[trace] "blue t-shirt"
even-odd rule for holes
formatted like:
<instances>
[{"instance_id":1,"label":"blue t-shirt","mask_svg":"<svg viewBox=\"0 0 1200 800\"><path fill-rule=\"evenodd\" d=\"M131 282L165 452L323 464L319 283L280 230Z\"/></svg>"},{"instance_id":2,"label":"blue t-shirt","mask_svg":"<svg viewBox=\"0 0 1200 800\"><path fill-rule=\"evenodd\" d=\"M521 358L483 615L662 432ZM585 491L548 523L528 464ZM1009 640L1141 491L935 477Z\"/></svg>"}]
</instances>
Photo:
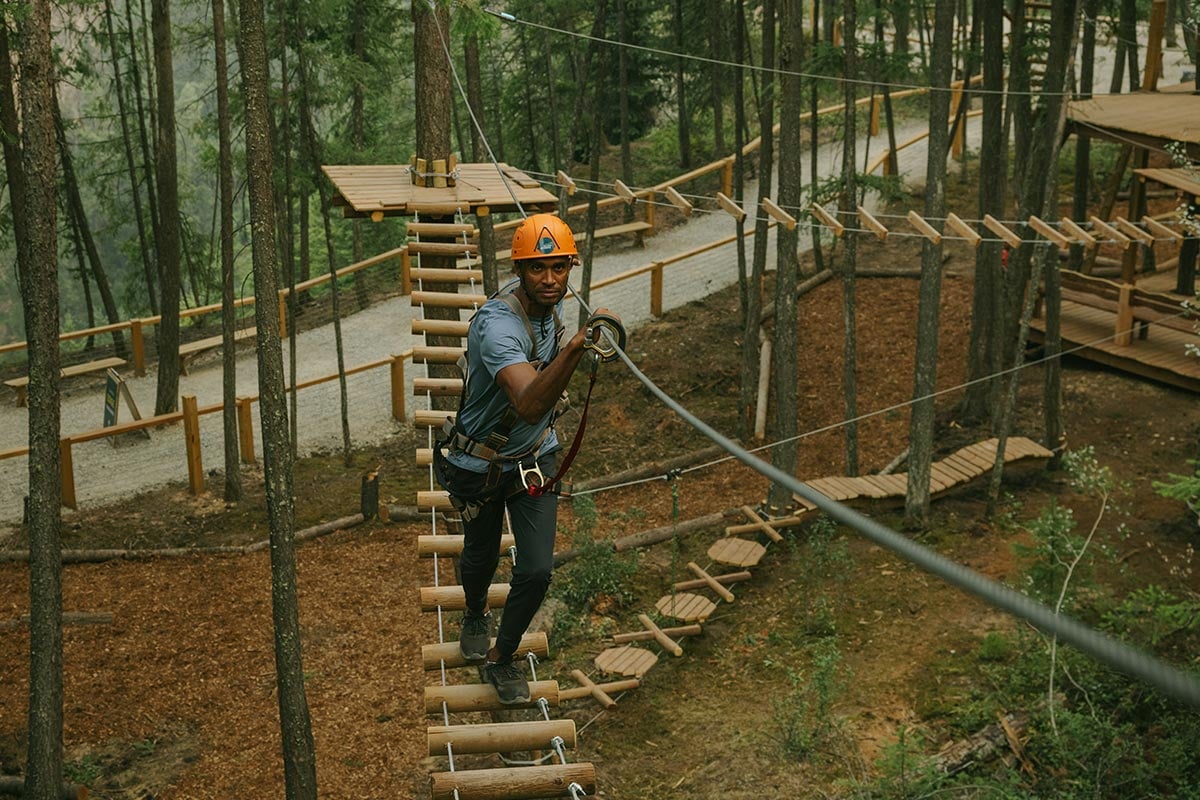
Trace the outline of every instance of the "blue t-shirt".
<instances>
[{"instance_id":1,"label":"blue t-shirt","mask_svg":"<svg viewBox=\"0 0 1200 800\"><path fill-rule=\"evenodd\" d=\"M469 438L482 443L499 424L510 404L504 391L496 381L496 375L507 366L531 362L530 354L533 350L524 320L502 300L494 298L487 301L476 313L470 325L467 343L467 369L468 379L466 400L457 417L459 427ZM501 455L517 455L527 452L550 425L553 408L533 426L517 418L512 427L507 445L501 449ZM537 345L537 359L547 363L556 353L556 333L553 313L529 320ZM489 466L486 460L449 448L445 456L455 466L476 472L486 472ZM559 446L555 431L551 429L540 449L543 454ZM512 469L516 464L506 464L504 469ZM556 310L561 311L561 301Z\"/></svg>"}]
</instances>

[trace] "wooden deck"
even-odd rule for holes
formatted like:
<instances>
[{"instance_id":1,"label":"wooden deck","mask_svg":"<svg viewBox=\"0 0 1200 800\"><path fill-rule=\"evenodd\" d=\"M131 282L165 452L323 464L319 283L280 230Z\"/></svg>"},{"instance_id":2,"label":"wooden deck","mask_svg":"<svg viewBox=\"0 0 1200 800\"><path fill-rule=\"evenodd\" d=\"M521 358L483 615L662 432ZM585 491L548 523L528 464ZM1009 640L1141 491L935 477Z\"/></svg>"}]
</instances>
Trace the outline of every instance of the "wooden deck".
<instances>
[{"instance_id":1,"label":"wooden deck","mask_svg":"<svg viewBox=\"0 0 1200 800\"><path fill-rule=\"evenodd\" d=\"M1187 354L1187 345L1200 346L1200 335L1169 329L1161 325L1150 325L1145 340L1134 335L1131 345L1117 345L1112 336L1116 319L1114 312L1064 300L1061 317L1063 349L1075 351L1070 354L1135 375L1200 394L1200 359ZM1139 277L1137 287L1167 293L1174 284L1174 273L1167 271ZM1031 340L1039 342L1044 339L1045 318L1035 318L1031 324Z\"/></svg>"},{"instance_id":2,"label":"wooden deck","mask_svg":"<svg viewBox=\"0 0 1200 800\"><path fill-rule=\"evenodd\" d=\"M411 216L419 213L435 216L452 215L458 211L469 214L484 206L494 212L518 210L514 197L525 210L550 211L556 207L557 198L543 188L539 182L515 167L505 164L464 163L457 165L457 185L448 187L414 186L407 165L326 165L321 168L337 190L334 204L342 207L344 216L380 219L385 216Z\"/></svg>"}]
</instances>

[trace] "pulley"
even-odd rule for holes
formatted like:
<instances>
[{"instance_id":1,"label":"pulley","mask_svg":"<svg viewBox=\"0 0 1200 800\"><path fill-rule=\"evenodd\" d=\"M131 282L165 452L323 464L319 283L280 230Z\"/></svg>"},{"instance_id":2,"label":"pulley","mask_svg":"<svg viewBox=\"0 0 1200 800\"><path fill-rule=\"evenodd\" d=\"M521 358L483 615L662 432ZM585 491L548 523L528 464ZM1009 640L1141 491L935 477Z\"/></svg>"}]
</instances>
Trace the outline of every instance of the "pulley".
<instances>
[{"instance_id":1,"label":"pulley","mask_svg":"<svg viewBox=\"0 0 1200 800\"><path fill-rule=\"evenodd\" d=\"M618 350L624 351L627 340L627 334L619 318L605 313L600 312L592 315L587 321L587 329L585 335L584 347L594 352L601 361L608 362L615 360L618 356Z\"/></svg>"}]
</instances>

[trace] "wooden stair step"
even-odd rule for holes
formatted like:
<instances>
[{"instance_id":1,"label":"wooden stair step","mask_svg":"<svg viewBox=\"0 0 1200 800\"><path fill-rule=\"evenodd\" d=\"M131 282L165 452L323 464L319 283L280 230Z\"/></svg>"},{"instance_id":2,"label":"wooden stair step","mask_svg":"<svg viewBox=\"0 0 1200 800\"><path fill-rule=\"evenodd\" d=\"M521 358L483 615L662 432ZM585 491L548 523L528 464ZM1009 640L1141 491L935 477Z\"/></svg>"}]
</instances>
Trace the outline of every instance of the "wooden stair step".
<instances>
[{"instance_id":1,"label":"wooden stair step","mask_svg":"<svg viewBox=\"0 0 1200 800\"><path fill-rule=\"evenodd\" d=\"M413 363L437 364L457 364L459 360L465 353L465 347L431 346L413 346L412 351L412 357Z\"/></svg>"},{"instance_id":2,"label":"wooden stair step","mask_svg":"<svg viewBox=\"0 0 1200 800\"><path fill-rule=\"evenodd\" d=\"M475 283L482 284L482 270L468 269L412 267L409 271L409 276L412 281L428 281L432 282L470 284Z\"/></svg>"},{"instance_id":3,"label":"wooden stair step","mask_svg":"<svg viewBox=\"0 0 1200 800\"><path fill-rule=\"evenodd\" d=\"M458 640L422 646L422 662L425 670L439 670L443 665L448 668L454 668L468 666L478 666L478 662L468 662L461 655ZM521 658L527 653L531 652L539 658L549 657L548 637L544 631L523 634L516 652ZM490 644L495 645L494 637Z\"/></svg>"},{"instance_id":4,"label":"wooden stair step","mask_svg":"<svg viewBox=\"0 0 1200 800\"><path fill-rule=\"evenodd\" d=\"M450 771L432 773L430 777L430 800L523 800L527 798L570 797L569 785L577 784L585 795L590 796L596 792L595 767L587 762L576 763Z\"/></svg>"},{"instance_id":5,"label":"wooden stair step","mask_svg":"<svg viewBox=\"0 0 1200 800\"><path fill-rule=\"evenodd\" d=\"M709 549L707 555L712 561L736 567L750 567L756 565L766 552L766 547L756 542L735 537L728 537L716 541Z\"/></svg>"},{"instance_id":6,"label":"wooden stair step","mask_svg":"<svg viewBox=\"0 0 1200 800\"><path fill-rule=\"evenodd\" d=\"M415 307L427 305L433 307L469 309L475 309L483 305L487 298L481 294L449 292L414 291L410 295L411 304Z\"/></svg>"},{"instance_id":7,"label":"wooden stair step","mask_svg":"<svg viewBox=\"0 0 1200 800\"><path fill-rule=\"evenodd\" d=\"M407 244L409 255L426 255L452 257L463 257L477 253L479 249L478 245L462 242L442 242L420 241L411 241Z\"/></svg>"},{"instance_id":8,"label":"wooden stair step","mask_svg":"<svg viewBox=\"0 0 1200 800\"><path fill-rule=\"evenodd\" d=\"M451 419L456 419L457 411L422 409L416 409L412 414L413 422L416 426L440 429L448 416Z\"/></svg>"},{"instance_id":9,"label":"wooden stair step","mask_svg":"<svg viewBox=\"0 0 1200 800\"><path fill-rule=\"evenodd\" d=\"M701 595L684 592L678 592L673 594L663 596L656 603L656 610L663 616L687 622L705 621L717 607L714 602Z\"/></svg>"},{"instance_id":10,"label":"wooden stair step","mask_svg":"<svg viewBox=\"0 0 1200 800\"><path fill-rule=\"evenodd\" d=\"M455 378L425 378L419 377L414 379L413 390L414 395L449 396L460 396L462 389L462 380Z\"/></svg>"},{"instance_id":11,"label":"wooden stair step","mask_svg":"<svg viewBox=\"0 0 1200 800\"><path fill-rule=\"evenodd\" d=\"M416 466L428 466L432 464L432 448L417 448L415 452L416 456L415 461Z\"/></svg>"},{"instance_id":12,"label":"wooden stair step","mask_svg":"<svg viewBox=\"0 0 1200 800\"><path fill-rule=\"evenodd\" d=\"M417 506L418 510L446 510L454 508L448 494L445 490L430 490L417 492Z\"/></svg>"},{"instance_id":13,"label":"wooden stair step","mask_svg":"<svg viewBox=\"0 0 1200 800\"><path fill-rule=\"evenodd\" d=\"M613 673L632 677L641 678L658 660L657 655L651 651L643 648L626 645L618 647L606 649L595 657L594 662L598 669L606 673Z\"/></svg>"},{"instance_id":14,"label":"wooden stair step","mask_svg":"<svg viewBox=\"0 0 1200 800\"><path fill-rule=\"evenodd\" d=\"M422 557L437 555L460 555L463 549L465 539L464 535L442 534L436 535L418 535L418 555ZM502 555L508 553L509 548L515 546L515 537L510 534L502 534L500 542L500 551Z\"/></svg>"},{"instance_id":15,"label":"wooden stair step","mask_svg":"<svg viewBox=\"0 0 1200 800\"><path fill-rule=\"evenodd\" d=\"M493 686L487 683L440 686L426 686L424 690L426 714L441 714L445 710L451 713L493 711L515 708L525 708L536 707L539 699L545 698L550 706L557 706L559 702L559 687L557 681L530 681L530 701L522 704L505 705L501 703Z\"/></svg>"},{"instance_id":16,"label":"wooden stair step","mask_svg":"<svg viewBox=\"0 0 1200 800\"><path fill-rule=\"evenodd\" d=\"M473 224L467 223L440 223L409 221L406 226L406 232L410 235L438 237L455 237L466 236L474 238L477 234L477 230Z\"/></svg>"},{"instance_id":17,"label":"wooden stair step","mask_svg":"<svg viewBox=\"0 0 1200 800\"><path fill-rule=\"evenodd\" d=\"M456 336L465 338L468 332L469 321L463 320L419 319L413 319L410 331L415 335Z\"/></svg>"},{"instance_id":18,"label":"wooden stair step","mask_svg":"<svg viewBox=\"0 0 1200 800\"><path fill-rule=\"evenodd\" d=\"M453 586L419 587L421 611L433 611L439 608L446 610L457 610L461 611L466 609L465 592L461 586ZM509 584L504 584L492 584L488 591L488 604L492 609L504 607L510 588Z\"/></svg>"},{"instance_id":19,"label":"wooden stair step","mask_svg":"<svg viewBox=\"0 0 1200 800\"><path fill-rule=\"evenodd\" d=\"M427 728L428 755L446 754L448 744L455 754L490 753L502 753L531 750L550 750L553 738L562 738L564 747L574 748L576 744L576 728L573 720L543 720L451 726L435 726Z\"/></svg>"}]
</instances>

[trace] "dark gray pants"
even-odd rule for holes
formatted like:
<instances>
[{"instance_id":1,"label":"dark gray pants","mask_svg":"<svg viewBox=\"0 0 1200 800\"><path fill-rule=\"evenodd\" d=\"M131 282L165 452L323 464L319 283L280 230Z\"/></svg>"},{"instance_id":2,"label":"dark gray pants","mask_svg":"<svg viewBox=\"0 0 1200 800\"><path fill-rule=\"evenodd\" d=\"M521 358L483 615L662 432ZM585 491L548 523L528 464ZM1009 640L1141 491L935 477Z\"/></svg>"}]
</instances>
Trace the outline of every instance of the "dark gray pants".
<instances>
[{"instance_id":1,"label":"dark gray pants","mask_svg":"<svg viewBox=\"0 0 1200 800\"><path fill-rule=\"evenodd\" d=\"M487 593L499 563L501 535L504 527L504 510L508 509L517 550L510 585L510 590L501 619L496 647L502 657L507 658L517 650L522 636L542 603L551 579L557 519L557 494L550 494L534 497L523 491L507 497L501 492L486 500L476 516L464 525L465 543L460 563L461 577L468 609L480 613L487 605ZM476 480L481 484L485 476L446 465L447 490L454 494L457 487L469 492ZM539 466L548 481L555 474L557 463L556 454L550 453L539 459Z\"/></svg>"}]
</instances>

